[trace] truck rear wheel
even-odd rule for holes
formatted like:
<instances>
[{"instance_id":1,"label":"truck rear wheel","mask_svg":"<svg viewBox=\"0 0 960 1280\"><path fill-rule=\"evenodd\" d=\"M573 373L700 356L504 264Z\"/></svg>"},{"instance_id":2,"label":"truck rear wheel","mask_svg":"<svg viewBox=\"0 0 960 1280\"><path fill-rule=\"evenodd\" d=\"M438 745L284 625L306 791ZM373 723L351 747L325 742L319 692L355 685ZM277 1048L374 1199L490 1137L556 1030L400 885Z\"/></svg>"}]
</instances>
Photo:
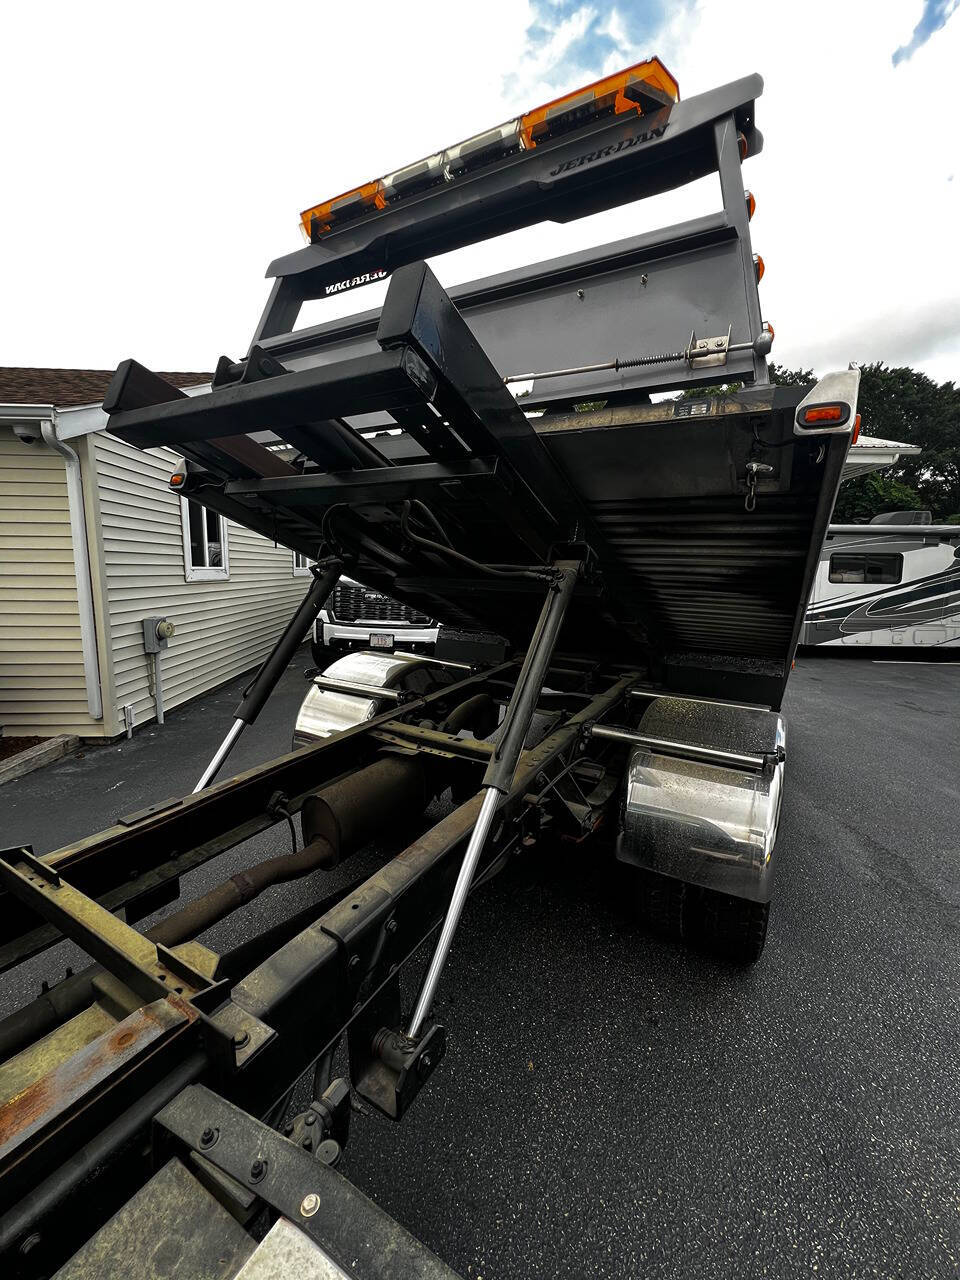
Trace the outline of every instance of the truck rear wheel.
<instances>
[{"instance_id":1,"label":"truck rear wheel","mask_svg":"<svg viewBox=\"0 0 960 1280\"><path fill-rule=\"evenodd\" d=\"M684 918L684 939L692 946L710 953L718 958L739 966L750 966L758 961L765 945L770 904L751 901L712 890L697 888L690 891Z\"/></svg>"},{"instance_id":2,"label":"truck rear wheel","mask_svg":"<svg viewBox=\"0 0 960 1280\"><path fill-rule=\"evenodd\" d=\"M639 878L638 910L642 926L648 933L667 941L680 942L684 940L684 919L687 902L688 886L682 881L639 868L636 873Z\"/></svg>"},{"instance_id":3,"label":"truck rear wheel","mask_svg":"<svg viewBox=\"0 0 960 1280\"><path fill-rule=\"evenodd\" d=\"M647 870L638 870L639 884L638 906L642 927L653 935L668 941L681 942L737 966L750 966L759 959L764 947L769 913L769 903L759 903L691 885Z\"/></svg>"}]
</instances>

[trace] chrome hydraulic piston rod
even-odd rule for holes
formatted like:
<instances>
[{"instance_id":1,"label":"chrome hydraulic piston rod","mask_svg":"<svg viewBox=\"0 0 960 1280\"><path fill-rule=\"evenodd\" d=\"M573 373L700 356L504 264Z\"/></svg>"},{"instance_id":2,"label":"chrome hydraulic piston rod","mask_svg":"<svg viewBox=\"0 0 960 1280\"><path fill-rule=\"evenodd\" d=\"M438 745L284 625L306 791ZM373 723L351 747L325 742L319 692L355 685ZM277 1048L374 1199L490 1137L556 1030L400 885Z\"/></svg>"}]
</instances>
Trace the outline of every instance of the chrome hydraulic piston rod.
<instances>
[{"instance_id":1,"label":"chrome hydraulic piston rod","mask_svg":"<svg viewBox=\"0 0 960 1280\"><path fill-rule=\"evenodd\" d=\"M593 725L588 728L588 736L595 738L625 743L646 748L651 751L721 767L762 773L766 766L766 757L761 754L739 752L674 741L615 726Z\"/></svg>"},{"instance_id":2,"label":"chrome hydraulic piston rod","mask_svg":"<svg viewBox=\"0 0 960 1280\"><path fill-rule=\"evenodd\" d=\"M194 795L205 789L214 779L246 726L254 722L338 581L343 567L340 559L328 558L311 567L313 580L301 604L244 694L235 712L233 724L193 790Z\"/></svg>"},{"instance_id":3,"label":"chrome hydraulic piston rod","mask_svg":"<svg viewBox=\"0 0 960 1280\"><path fill-rule=\"evenodd\" d=\"M580 571L579 562L565 562L558 564L507 710L498 741L482 782L483 798L476 825L470 837L436 947L407 1032L411 1040L416 1038L432 1005L438 982L471 886L478 862L501 800L509 793L526 736L539 699L557 638Z\"/></svg>"}]
</instances>

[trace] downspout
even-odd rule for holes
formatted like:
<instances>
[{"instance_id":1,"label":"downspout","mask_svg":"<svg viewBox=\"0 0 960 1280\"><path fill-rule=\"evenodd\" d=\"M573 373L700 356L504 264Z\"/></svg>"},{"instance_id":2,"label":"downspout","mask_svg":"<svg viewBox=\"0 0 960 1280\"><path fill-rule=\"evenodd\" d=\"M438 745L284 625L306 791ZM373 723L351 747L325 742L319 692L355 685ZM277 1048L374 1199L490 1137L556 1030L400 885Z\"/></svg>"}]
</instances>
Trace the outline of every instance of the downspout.
<instances>
[{"instance_id":1,"label":"downspout","mask_svg":"<svg viewBox=\"0 0 960 1280\"><path fill-rule=\"evenodd\" d=\"M68 502L75 567L83 662L89 715L94 720L103 720L103 707L100 671L96 635L96 627L85 508L79 455L74 449L58 438L55 420L43 420L40 424L41 435L45 444L59 454L65 461Z\"/></svg>"}]
</instances>

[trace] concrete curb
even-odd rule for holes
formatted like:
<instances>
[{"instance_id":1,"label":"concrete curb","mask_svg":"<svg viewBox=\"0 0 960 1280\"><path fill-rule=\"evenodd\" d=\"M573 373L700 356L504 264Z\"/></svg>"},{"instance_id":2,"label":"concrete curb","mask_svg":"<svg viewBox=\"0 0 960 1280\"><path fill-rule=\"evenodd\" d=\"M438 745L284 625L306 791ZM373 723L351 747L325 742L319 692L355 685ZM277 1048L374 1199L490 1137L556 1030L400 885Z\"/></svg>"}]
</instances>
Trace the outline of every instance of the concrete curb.
<instances>
[{"instance_id":1,"label":"concrete curb","mask_svg":"<svg viewBox=\"0 0 960 1280\"><path fill-rule=\"evenodd\" d=\"M80 737L61 735L27 749L8 759L0 764L0 784L11 781L53 762L76 750L80 744Z\"/></svg>"}]
</instances>

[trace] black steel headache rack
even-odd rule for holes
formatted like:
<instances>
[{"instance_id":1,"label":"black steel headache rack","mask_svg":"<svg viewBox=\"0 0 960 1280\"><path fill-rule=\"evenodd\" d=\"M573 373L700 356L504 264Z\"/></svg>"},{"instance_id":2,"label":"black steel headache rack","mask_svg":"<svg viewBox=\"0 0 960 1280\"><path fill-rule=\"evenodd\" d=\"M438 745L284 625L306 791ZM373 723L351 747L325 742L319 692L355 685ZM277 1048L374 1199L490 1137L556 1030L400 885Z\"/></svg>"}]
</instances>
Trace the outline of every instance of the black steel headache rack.
<instances>
[{"instance_id":1,"label":"black steel headache rack","mask_svg":"<svg viewBox=\"0 0 960 1280\"><path fill-rule=\"evenodd\" d=\"M350 218L322 205L309 212L314 242L270 267L277 281L249 352L241 362L221 358L210 392L188 397L130 360L119 367L105 402L112 432L141 447L168 445L188 458L183 493L309 556L338 554L351 577L451 626L488 629L525 644L540 605L535 579L490 568L542 566L573 543L588 549L591 562L571 605L563 640L569 649L652 663L666 687L779 703L796 640L801 607L839 479L850 428L801 440L794 426L802 389L770 387L765 358L773 333L762 321L749 224L756 201L743 187L741 160L762 148L753 108L763 84L756 75L682 102L668 73L654 59L627 78L637 89L613 111L613 87L601 82L594 116L583 110L556 132L441 182L432 166L382 186L387 198L342 198ZM417 254L444 250L548 218L568 220L712 174L720 176L721 210L695 221L446 291ZM391 276L382 309L305 329L294 329L302 302L371 272ZM729 398L650 402L652 391L691 389L721 380L745 384ZM518 137L540 128L545 112L518 120ZM528 394L516 399L506 384L526 372Z\"/></svg>"}]
</instances>

